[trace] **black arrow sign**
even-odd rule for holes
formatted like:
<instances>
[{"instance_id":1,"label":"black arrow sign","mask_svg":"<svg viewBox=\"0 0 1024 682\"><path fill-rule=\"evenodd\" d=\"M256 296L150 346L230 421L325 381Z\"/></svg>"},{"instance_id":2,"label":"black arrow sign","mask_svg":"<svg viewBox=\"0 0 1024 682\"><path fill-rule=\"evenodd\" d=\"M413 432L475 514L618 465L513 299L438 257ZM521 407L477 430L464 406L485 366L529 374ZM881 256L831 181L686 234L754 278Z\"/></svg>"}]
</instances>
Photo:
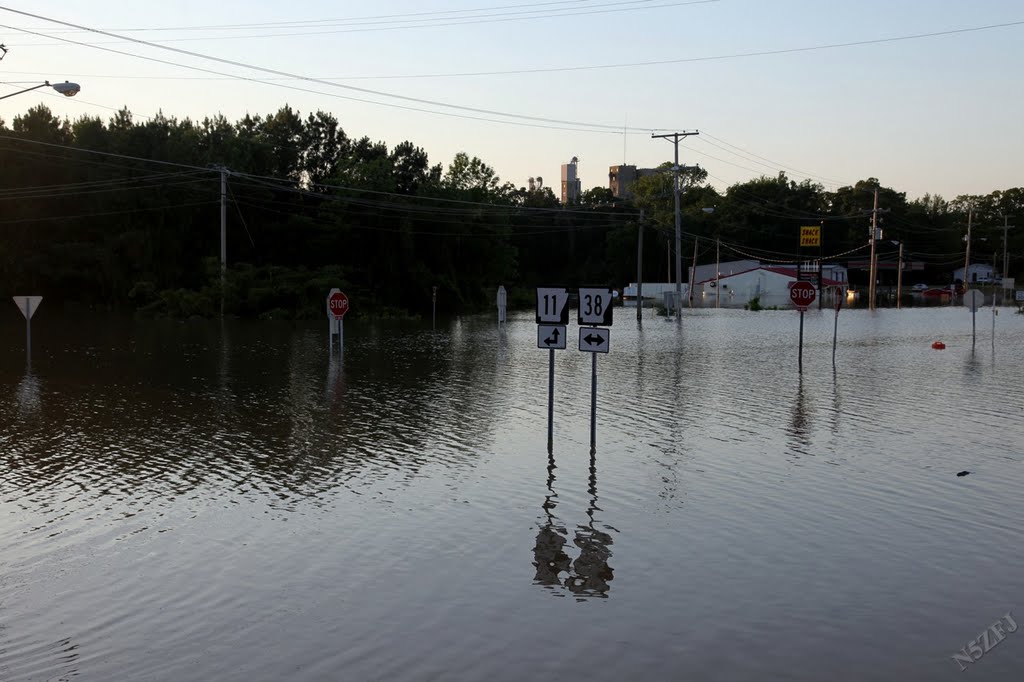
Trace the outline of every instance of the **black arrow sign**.
<instances>
[{"instance_id":1,"label":"black arrow sign","mask_svg":"<svg viewBox=\"0 0 1024 682\"><path fill-rule=\"evenodd\" d=\"M600 336L596 336L592 334L588 334L584 339L589 345L600 345L604 342L604 338Z\"/></svg>"},{"instance_id":2,"label":"black arrow sign","mask_svg":"<svg viewBox=\"0 0 1024 682\"><path fill-rule=\"evenodd\" d=\"M550 338L545 339L544 343L549 346L557 345L560 334L559 330L557 328L552 331Z\"/></svg>"}]
</instances>

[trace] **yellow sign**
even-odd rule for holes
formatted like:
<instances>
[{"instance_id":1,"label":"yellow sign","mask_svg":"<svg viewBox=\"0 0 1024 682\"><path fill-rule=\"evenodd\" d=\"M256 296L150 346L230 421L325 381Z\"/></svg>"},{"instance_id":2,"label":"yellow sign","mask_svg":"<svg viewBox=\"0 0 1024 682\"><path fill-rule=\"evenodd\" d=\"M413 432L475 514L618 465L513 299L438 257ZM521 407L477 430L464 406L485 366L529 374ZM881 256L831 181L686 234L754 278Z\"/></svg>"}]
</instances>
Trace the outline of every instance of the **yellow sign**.
<instances>
[{"instance_id":1,"label":"yellow sign","mask_svg":"<svg viewBox=\"0 0 1024 682\"><path fill-rule=\"evenodd\" d=\"M800 247L812 247L821 245L821 230L820 226L802 226L800 229Z\"/></svg>"}]
</instances>

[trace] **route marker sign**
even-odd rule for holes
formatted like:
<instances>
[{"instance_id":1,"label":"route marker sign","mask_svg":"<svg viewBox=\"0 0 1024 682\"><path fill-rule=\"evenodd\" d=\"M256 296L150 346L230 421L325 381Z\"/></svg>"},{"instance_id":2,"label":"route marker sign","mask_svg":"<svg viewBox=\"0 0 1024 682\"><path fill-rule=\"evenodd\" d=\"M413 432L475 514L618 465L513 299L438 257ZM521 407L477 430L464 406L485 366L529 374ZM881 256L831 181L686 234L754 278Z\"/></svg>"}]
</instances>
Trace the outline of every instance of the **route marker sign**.
<instances>
[{"instance_id":1,"label":"route marker sign","mask_svg":"<svg viewBox=\"0 0 1024 682\"><path fill-rule=\"evenodd\" d=\"M810 282L804 281L797 281L791 286L789 294L792 301L800 312L804 312L816 299L816 291L814 286Z\"/></svg>"},{"instance_id":2,"label":"route marker sign","mask_svg":"<svg viewBox=\"0 0 1024 682\"><path fill-rule=\"evenodd\" d=\"M586 288L580 287L579 293L578 325L595 325L608 327L612 325L612 306L613 292L605 288Z\"/></svg>"},{"instance_id":3,"label":"route marker sign","mask_svg":"<svg viewBox=\"0 0 1024 682\"><path fill-rule=\"evenodd\" d=\"M537 324L551 324L564 325L568 324L568 291L564 288L543 287L537 289L537 309L536 320Z\"/></svg>"},{"instance_id":4,"label":"route marker sign","mask_svg":"<svg viewBox=\"0 0 1024 682\"><path fill-rule=\"evenodd\" d=\"M610 345L610 330L608 329L593 327L581 327L579 330L579 350L584 352L599 353L608 353Z\"/></svg>"},{"instance_id":5,"label":"route marker sign","mask_svg":"<svg viewBox=\"0 0 1024 682\"><path fill-rule=\"evenodd\" d=\"M543 349L562 350L567 348L566 337L566 325L543 325L538 325L538 330L537 347Z\"/></svg>"}]
</instances>

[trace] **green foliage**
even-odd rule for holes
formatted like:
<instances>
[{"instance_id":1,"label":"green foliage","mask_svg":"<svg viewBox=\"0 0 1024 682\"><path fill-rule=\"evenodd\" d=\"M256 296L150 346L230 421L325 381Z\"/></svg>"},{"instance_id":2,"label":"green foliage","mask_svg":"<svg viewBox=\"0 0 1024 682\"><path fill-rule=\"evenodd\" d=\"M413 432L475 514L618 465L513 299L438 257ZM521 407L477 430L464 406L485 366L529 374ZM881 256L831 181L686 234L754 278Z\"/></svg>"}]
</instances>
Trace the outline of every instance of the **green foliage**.
<instances>
[{"instance_id":1,"label":"green foliage","mask_svg":"<svg viewBox=\"0 0 1024 682\"><path fill-rule=\"evenodd\" d=\"M539 177L522 188L501 180L493 168L476 156L461 151L447 164L431 163L426 152L408 139L395 145L347 134L333 115L320 111L304 116L287 106L270 115L251 114L233 123L220 114L197 121L159 115L138 122L124 109L106 121L87 115L70 122L37 105L15 118L0 140L0 194L6 227L0 246L0 296L33 291L51 300L103 305L168 317L217 316L221 310L220 239L221 166L228 168L227 247L229 265L223 295L226 314L277 319L322 317L326 291L341 286L353 301L352 315L409 316L429 314L434 286L439 314L493 309L496 286L505 283L512 307L533 307L533 287L553 284L622 286L636 279L637 238L643 230L644 281L667 281L666 259L671 253L675 222L673 173L668 162L633 184L634 201L617 201L604 186L586 190L575 205L564 206ZM865 245L875 178L830 192L809 181L794 182L782 174L733 185L723 195L707 184L707 170L687 167L681 174L680 209L687 254L697 236L700 263L714 262L711 240L721 239L721 260L745 258L750 251L783 258L794 252L800 225L824 223L823 253L842 253ZM974 238L991 253L1002 238L1001 215L1024 215L1024 188L950 200L930 195L908 202L904 194L882 186L879 201L886 238L906 242L910 259L934 257L938 282L962 250L968 206L974 213ZM1024 252L1024 229L1010 232L1010 254ZM83 149L123 155L116 160L84 154ZM157 166L134 157L182 165Z\"/></svg>"}]
</instances>

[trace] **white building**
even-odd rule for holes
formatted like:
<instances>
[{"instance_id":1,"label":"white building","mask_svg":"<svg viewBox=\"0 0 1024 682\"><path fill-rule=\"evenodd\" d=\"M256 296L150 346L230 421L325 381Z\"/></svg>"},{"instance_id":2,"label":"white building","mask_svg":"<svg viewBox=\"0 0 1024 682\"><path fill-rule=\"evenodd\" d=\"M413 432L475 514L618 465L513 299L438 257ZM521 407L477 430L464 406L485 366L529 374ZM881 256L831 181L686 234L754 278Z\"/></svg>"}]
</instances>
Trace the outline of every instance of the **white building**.
<instances>
[{"instance_id":1,"label":"white building","mask_svg":"<svg viewBox=\"0 0 1024 682\"><path fill-rule=\"evenodd\" d=\"M1001 277L991 264L970 264L968 272L967 284L979 284L996 283L1001 282ZM962 267L954 271L953 276L954 281L958 280L964 283L964 268Z\"/></svg>"},{"instance_id":2,"label":"white building","mask_svg":"<svg viewBox=\"0 0 1024 682\"><path fill-rule=\"evenodd\" d=\"M729 275L722 274L717 280L713 278L695 285L694 292L695 300L702 299L702 305L716 304L739 307L746 305L754 298L758 298L761 306L767 307L776 306L782 307L790 305L789 289L798 280L796 267L781 267L759 266L752 269ZM845 296L846 282L823 277L822 282L825 292L826 302L832 302L836 288L841 288ZM817 285L816 280L810 283Z\"/></svg>"}]
</instances>

